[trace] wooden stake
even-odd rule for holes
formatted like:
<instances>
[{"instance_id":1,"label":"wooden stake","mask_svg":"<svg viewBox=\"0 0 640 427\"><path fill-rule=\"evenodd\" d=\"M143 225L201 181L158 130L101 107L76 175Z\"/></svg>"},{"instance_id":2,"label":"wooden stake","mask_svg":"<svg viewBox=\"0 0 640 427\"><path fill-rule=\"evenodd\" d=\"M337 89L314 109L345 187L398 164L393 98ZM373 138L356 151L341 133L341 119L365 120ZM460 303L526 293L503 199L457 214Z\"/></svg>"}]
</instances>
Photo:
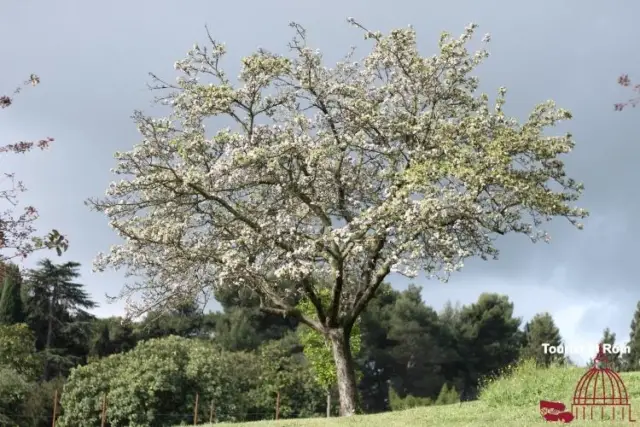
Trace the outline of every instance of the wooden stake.
<instances>
[{"instance_id":1,"label":"wooden stake","mask_svg":"<svg viewBox=\"0 0 640 427\"><path fill-rule=\"evenodd\" d=\"M211 401L209 423L212 424L215 422L215 403L213 398Z\"/></svg>"},{"instance_id":2,"label":"wooden stake","mask_svg":"<svg viewBox=\"0 0 640 427\"><path fill-rule=\"evenodd\" d=\"M103 396L102 405L101 423L101 427L105 427L106 425L106 415L107 401L107 397L106 392Z\"/></svg>"},{"instance_id":3,"label":"wooden stake","mask_svg":"<svg viewBox=\"0 0 640 427\"><path fill-rule=\"evenodd\" d=\"M52 426L53 427L55 427L56 421L57 412L58 398L58 393L57 388L54 393L53 409Z\"/></svg>"},{"instance_id":4,"label":"wooden stake","mask_svg":"<svg viewBox=\"0 0 640 427\"><path fill-rule=\"evenodd\" d=\"M280 391L277 391L276 402L276 410L275 419L278 420L279 420L280 406Z\"/></svg>"},{"instance_id":5,"label":"wooden stake","mask_svg":"<svg viewBox=\"0 0 640 427\"><path fill-rule=\"evenodd\" d=\"M194 410L194 425L197 425L198 423L198 409L199 395L200 394L196 393L195 403Z\"/></svg>"}]
</instances>

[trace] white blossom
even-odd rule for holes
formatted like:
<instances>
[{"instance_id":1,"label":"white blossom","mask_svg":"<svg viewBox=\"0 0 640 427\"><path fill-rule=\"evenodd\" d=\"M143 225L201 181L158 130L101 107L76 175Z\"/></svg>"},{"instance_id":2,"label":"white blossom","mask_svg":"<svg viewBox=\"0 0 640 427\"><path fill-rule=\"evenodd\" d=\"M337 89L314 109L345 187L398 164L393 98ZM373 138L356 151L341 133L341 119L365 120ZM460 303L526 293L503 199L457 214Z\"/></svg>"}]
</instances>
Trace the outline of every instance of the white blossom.
<instances>
[{"instance_id":1,"label":"white blossom","mask_svg":"<svg viewBox=\"0 0 640 427\"><path fill-rule=\"evenodd\" d=\"M391 271L413 277L421 271L444 280L469 257L496 258L495 236L513 232L547 240L542 223L560 215L575 224L588 213L573 206L583 186L566 177L560 155L570 152L574 144L570 135L550 136L545 130L571 115L549 101L536 106L524 124L504 114L506 89L500 87L494 108L490 108L487 94L477 93L479 80L470 73L490 55L485 49L470 53L466 48L477 26L471 23L457 40L442 34L437 55L425 57L418 52L414 28L397 29L388 34L368 30L349 18L372 41L372 51L358 62L349 56L331 69L323 66L321 53L307 45L303 29L294 23L293 57L278 56L262 49L243 60L238 85L230 81L218 64L226 49L219 42L204 50L195 45L185 59L176 62L179 90L170 95L171 116L155 120L138 113L135 117L142 140L130 152L116 153L114 173L126 177L109 185L104 199L92 201L94 208L104 213L124 242L96 258L95 268L124 268L142 281L122 290L133 312L219 287L248 286L261 295L270 308L286 311L291 294L314 292L303 285L310 276L342 280L340 322L357 315ZM228 127L206 132L204 122L213 117L223 117Z\"/></svg>"}]
</instances>

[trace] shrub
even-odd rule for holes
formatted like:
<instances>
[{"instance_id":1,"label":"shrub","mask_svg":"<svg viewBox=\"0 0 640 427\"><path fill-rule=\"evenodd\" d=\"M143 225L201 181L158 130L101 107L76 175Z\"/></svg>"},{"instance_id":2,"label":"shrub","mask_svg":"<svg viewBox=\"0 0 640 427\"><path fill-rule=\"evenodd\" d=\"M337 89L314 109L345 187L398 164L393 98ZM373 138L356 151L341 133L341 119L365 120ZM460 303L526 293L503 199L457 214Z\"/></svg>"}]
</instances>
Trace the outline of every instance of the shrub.
<instances>
[{"instance_id":1,"label":"shrub","mask_svg":"<svg viewBox=\"0 0 640 427\"><path fill-rule=\"evenodd\" d=\"M445 405L457 403L460 401L460 395L456 390L454 386L449 387L449 385L445 383L442 388L436 400L435 405Z\"/></svg>"},{"instance_id":2,"label":"shrub","mask_svg":"<svg viewBox=\"0 0 640 427\"><path fill-rule=\"evenodd\" d=\"M430 406L434 404L431 398L425 397L420 397L408 395L403 398L399 396L393 387L389 387L389 405L392 411L399 411L419 407Z\"/></svg>"},{"instance_id":3,"label":"shrub","mask_svg":"<svg viewBox=\"0 0 640 427\"><path fill-rule=\"evenodd\" d=\"M208 419L211 400L215 403L217 421L232 421L248 417L255 410L257 399L255 394L260 376L260 364L255 354L224 351L210 342L173 336L145 341L126 353L109 356L73 370L64 389L61 404L63 412L58 425L62 427L93 427L100 418L103 395L107 396L107 419L111 427L125 427L171 426L192 422L196 393L199 394L200 419Z\"/></svg>"},{"instance_id":4,"label":"shrub","mask_svg":"<svg viewBox=\"0 0 640 427\"><path fill-rule=\"evenodd\" d=\"M19 426L23 412L23 403L28 395L30 387L26 379L15 370L7 368L0 368L0 425L7 426Z\"/></svg>"},{"instance_id":5,"label":"shrub","mask_svg":"<svg viewBox=\"0 0 640 427\"><path fill-rule=\"evenodd\" d=\"M584 369L574 368L555 364L547 368L538 367L535 360L528 359L504 370L497 378L487 380L482 383L479 399L492 407L505 406L537 406L540 400L548 400L567 401L572 394L575 386L581 376L585 373Z\"/></svg>"}]
</instances>

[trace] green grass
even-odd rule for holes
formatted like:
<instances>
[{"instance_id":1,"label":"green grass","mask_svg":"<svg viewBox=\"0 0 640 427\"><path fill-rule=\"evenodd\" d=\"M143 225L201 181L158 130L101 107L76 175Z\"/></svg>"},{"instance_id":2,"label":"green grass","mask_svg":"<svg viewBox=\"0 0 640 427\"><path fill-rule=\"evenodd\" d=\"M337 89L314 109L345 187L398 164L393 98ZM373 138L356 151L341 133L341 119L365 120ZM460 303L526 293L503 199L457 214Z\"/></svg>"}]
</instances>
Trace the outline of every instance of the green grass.
<instances>
[{"instance_id":1,"label":"green grass","mask_svg":"<svg viewBox=\"0 0 640 427\"><path fill-rule=\"evenodd\" d=\"M210 426L221 427L363 427L411 427L438 426L471 427L510 426L519 427L553 425L545 422L539 414L539 400L563 401L569 410L575 386L582 375L586 372L586 368L571 368L555 367L547 369L538 369L529 362L514 368L509 374L486 385L478 401L468 403L428 407L374 415L366 415L347 418L324 418L254 422L250 423L221 423ZM621 373L631 400L633 418L640 420L640 373ZM628 420L613 422L609 419L601 421L598 414L593 421L574 420L570 426L616 426L629 425Z\"/></svg>"}]
</instances>

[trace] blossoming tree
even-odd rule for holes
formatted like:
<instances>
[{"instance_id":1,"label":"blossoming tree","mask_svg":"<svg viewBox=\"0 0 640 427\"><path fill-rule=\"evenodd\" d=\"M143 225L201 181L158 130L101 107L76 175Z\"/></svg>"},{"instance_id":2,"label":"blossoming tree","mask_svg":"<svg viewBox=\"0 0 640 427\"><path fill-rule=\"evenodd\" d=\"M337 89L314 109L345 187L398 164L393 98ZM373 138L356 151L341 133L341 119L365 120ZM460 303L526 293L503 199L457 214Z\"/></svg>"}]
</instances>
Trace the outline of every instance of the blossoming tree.
<instances>
[{"instance_id":1,"label":"blossoming tree","mask_svg":"<svg viewBox=\"0 0 640 427\"><path fill-rule=\"evenodd\" d=\"M387 33L373 32L350 20L374 46L362 62L353 61L353 51L333 68L322 67L322 54L308 46L304 28L292 22L295 33L288 57L261 50L243 59L238 82L233 82L220 65L226 48L209 37L209 48L195 47L175 66L182 74L174 85L159 81L158 87L168 89L161 101L171 107L171 114L159 120L135 113L143 141L128 152L116 154L116 173L125 178L109 186L106 197L87 202L105 215L124 241L96 259L95 269L124 267L142 280L121 290L133 314L217 287L249 288L260 295L264 311L298 318L303 323L328 337L336 366L341 415L356 413L356 379L349 341L351 328L391 272L414 276L421 271L444 280L468 257L496 258L499 252L493 242L498 234L522 233L534 241L546 237L542 224L554 217L563 217L578 228L587 211L573 206L583 187L567 176L559 156L570 152L574 144L571 135L545 136L544 129L572 116L549 101L536 106L523 124L503 113L506 91L501 88L494 106L485 94L477 94L478 79L469 74L489 55L484 48L472 53L467 48L477 26L471 24L457 40L443 33L436 56L424 57L418 51L415 32L411 27ZM331 283L331 302L323 304L314 277L326 277ZM295 307L296 296L310 300L318 314L311 319ZM211 117L222 117L211 132L204 126Z\"/></svg>"},{"instance_id":2,"label":"blossoming tree","mask_svg":"<svg viewBox=\"0 0 640 427\"><path fill-rule=\"evenodd\" d=\"M634 97L631 98L624 102L621 102L614 104L615 111L621 111L625 108L629 106L635 108L640 102L640 96L636 95L640 92L640 84L633 83L627 74L622 74L618 79L618 84L622 86L627 88L631 88L634 93Z\"/></svg>"},{"instance_id":3,"label":"blossoming tree","mask_svg":"<svg viewBox=\"0 0 640 427\"><path fill-rule=\"evenodd\" d=\"M55 249L59 255L68 248L68 243L65 236L61 235L57 230L53 230L45 237L34 236L35 232L34 223L38 217L37 209L32 206L24 207L22 213L16 213L15 209L18 204L18 197L20 193L26 191L25 187L21 181L16 181L14 174L7 171L4 175L4 187L0 188L0 201L5 205L0 214L0 267L4 261L19 257L24 257L36 250L44 248ZM47 149L54 138L48 137L37 141L21 141L0 146L0 154L23 154L35 148ZM23 86L20 86L13 91L12 96L6 95L0 95L0 109L9 108L13 103L13 97L21 92ZM36 86L41 80L33 73L24 85Z\"/></svg>"}]
</instances>

